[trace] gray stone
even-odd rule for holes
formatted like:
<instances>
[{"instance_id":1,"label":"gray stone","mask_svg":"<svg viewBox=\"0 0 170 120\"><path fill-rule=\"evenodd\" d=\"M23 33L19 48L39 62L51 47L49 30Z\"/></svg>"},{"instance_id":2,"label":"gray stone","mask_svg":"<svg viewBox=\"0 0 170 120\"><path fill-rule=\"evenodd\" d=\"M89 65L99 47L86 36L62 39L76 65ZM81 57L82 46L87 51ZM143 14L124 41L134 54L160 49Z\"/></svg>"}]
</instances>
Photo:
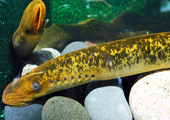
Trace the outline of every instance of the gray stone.
<instances>
[{"instance_id":1,"label":"gray stone","mask_svg":"<svg viewBox=\"0 0 170 120\"><path fill-rule=\"evenodd\" d=\"M5 106L4 109L5 116L5 120L41 120L42 118L41 119L42 110L43 106L38 104L31 104L31 105L24 107L15 107Z\"/></svg>"},{"instance_id":2,"label":"gray stone","mask_svg":"<svg viewBox=\"0 0 170 120\"><path fill-rule=\"evenodd\" d=\"M90 47L88 45L82 42L76 41L78 42L73 42L66 46L64 50L62 51L61 55L74 51L85 48Z\"/></svg>"},{"instance_id":3,"label":"gray stone","mask_svg":"<svg viewBox=\"0 0 170 120\"><path fill-rule=\"evenodd\" d=\"M43 108L42 115L42 120L90 120L86 110L85 109L81 104L74 100L69 98L57 96L58 97L53 97L48 100L45 104Z\"/></svg>"},{"instance_id":4,"label":"gray stone","mask_svg":"<svg viewBox=\"0 0 170 120\"><path fill-rule=\"evenodd\" d=\"M121 85L119 83L118 79L113 79L111 80L97 81L90 82L87 87L85 94L87 95L88 94L93 90L100 87L109 86L117 86L121 87Z\"/></svg>"},{"instance_id":5,"label":"gray stone","mask_svg":"<svg viewBox=\"0 0 170 120\"><path fill-rule=\"evenodd\" d=\"M109 86L107 87L102 87L95 89L92 91L86 96L84 104L87 111L91 120L132 120L132 115L128 104L126 100L122 89L118 87L114 86Z\"/></svg>"}]
</instances>

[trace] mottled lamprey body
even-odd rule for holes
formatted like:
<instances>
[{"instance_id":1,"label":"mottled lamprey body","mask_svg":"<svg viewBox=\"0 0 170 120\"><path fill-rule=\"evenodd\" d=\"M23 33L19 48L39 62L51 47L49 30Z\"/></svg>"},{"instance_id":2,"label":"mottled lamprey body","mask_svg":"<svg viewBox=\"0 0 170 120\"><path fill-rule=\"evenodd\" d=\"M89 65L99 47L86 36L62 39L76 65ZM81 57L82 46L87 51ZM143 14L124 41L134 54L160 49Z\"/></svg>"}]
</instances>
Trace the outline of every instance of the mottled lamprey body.
<instances>
[{"instance_id":1,"label":"mottled lamprey body","mask_svg":"<svg viewBox=\"0 0 170 120\"><path fill-rule=\"evenodd\" d=\"M153 70L165 68L170 68L170 32L166 32L164 33L159 33L147 35L125 39L115 41L102 44L92 47L90 47L72 52L58 57L51 60L41 65L25 75L18 79L10 83L6 88L3 93L3 102L9 105L18 106L27 104L34 99L57 91L69 88L76 86L96 80L105 80L132 75Z\"/></svg>"}]
</instances>

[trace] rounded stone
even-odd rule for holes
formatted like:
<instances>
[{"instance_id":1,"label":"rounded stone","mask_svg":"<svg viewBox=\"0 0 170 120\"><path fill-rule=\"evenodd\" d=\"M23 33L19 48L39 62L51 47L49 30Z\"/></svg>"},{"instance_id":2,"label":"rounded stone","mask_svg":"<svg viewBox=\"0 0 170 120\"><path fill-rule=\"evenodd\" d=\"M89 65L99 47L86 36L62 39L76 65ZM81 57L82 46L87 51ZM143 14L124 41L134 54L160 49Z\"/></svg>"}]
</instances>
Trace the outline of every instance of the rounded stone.
<instances>
[{"instance_id":1,"label":"rounded stone","mask_svg":"<svg viewBox=\"0 0 170 120\"><path fill-rule=\"evenodd\" d=\"M56 50L52 48L43 48L39 50L30 55L30 57L26 60L25 61L23 64L23 67L21 75L22 76L24 75L33 69L46 62L56 57L60 56L60 53Z\"/></svg>"},{"instance_id":2,"label":"rounded stone","mask_svg":"<svg viewBox=\"0 0 170 120\"><path fill-rule=\"evenodd\" d=\"M33 53L24 61L24 65L29 64L37 65L37 66L41 65L41 64L46 62L56 57L60 56L60 54L56 49L50 48L43 48Z\"/></svg>"},{"instance_id":3,"label":"rounded stone","mask_svg":"<svg viewBox=\"0 0 170 120\"><path fill-rule=\"evenodd\" d=\"M31 104L31 105L23 107L17 107L5 106L4 108L5 120L42 120L41 116L42 112L42 110L43 106L39 104Z\"/></svg>"},{"instance_id":4,"label":"rounded stone","mask_svg":"<svg viewBox=\"0 0 170 120\"><path fill-rule=\"evenodd\" d=\"M29 72L35 68L38 67L37 65L27 64L23 67L21 75L22 76Z\"/></svg>"},{"instance_id":5,"label":"rounded stone","mask_svg":"<svg viewBox=\"0 0 170 120\"><path fill-rule=\"evenodd\" d=\"M74 51L85 48L90 47L88 45L82 42L78 41L74 42L73 42L66 46L64 50L62 51L61 55Z\"/></svg>"},{"instance_id":6,"label":"rounded stone","mask_svg":"<svg viewBox=\"0 0 170 120\"><path fill-rule=\"evenodd\" d=\"M170 74L170 70L166 70L157 72L144 76L146 77L141 78L135 83L131 89L129 97L129 102L132 112L133 116L135 120L144 120L148 119L153 120L159 120L157 119L168 120L170 117L170 108L169 104L170 98L170 80L169 76Z\"/></svg>"},{"instance_id":7,"label":"rounded stone","mask_svg":"<svg viewBox=\"0 0 170 120\"><path fill-rule=\"evenodd\" d=\"M97 88L108 86L120 86L118 87L122 86L120 85L118 80L117 79L113 79L111 80L97 81L90 82L87 86L87 88L85 92L85 95L89 94L91 91Z\"/></svg>"},{"instance_id":8,"label":"rounded stone","mask_svg":"<svg viewBox=\"0 0 170 120\"><path fill-rule=\"evenodd\" d=\"M102 87L95 89L92 91L86 96L84 104L87 111L91 120L132 120L132 116L130 108L125 98L123 91L120 87L113 86L109 86L107 87Z\"/></svg>"},{"instance_id":9,"label":"rounded stone","mask_svg":"<svg viewBox=\"0 0 170 120\"><path fill-rule=\"evenodd\" d=\"M74 100L66 97L56 96L58 97L53 97L48 100L45 104L43 108L42 115L42 120L90 120L86 110L85 109L81 104Z\"/></svg>"}]
</instances>

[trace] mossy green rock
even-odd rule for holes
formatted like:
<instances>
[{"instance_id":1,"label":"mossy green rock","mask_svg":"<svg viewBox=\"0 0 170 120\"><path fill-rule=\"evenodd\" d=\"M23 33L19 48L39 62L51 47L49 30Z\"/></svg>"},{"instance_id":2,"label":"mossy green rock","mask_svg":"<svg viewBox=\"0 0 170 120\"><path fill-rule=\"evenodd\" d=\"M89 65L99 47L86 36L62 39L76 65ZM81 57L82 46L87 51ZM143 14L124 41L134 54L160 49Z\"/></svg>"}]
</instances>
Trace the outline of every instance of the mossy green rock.
<instances>
[{"instance_id":1,"label":"mossy green rock","mask_svg":"<svg viewBox=\"0 0 170 120\"><path fill-rule=\"evenodd\" d=\"M53 97L48 100L45 104L43 108L42 115L42 120L90 120L86 110L85 109L81 104L74 100L66 97L56 96L58 97Z\"/></svg>"}]
</instances>

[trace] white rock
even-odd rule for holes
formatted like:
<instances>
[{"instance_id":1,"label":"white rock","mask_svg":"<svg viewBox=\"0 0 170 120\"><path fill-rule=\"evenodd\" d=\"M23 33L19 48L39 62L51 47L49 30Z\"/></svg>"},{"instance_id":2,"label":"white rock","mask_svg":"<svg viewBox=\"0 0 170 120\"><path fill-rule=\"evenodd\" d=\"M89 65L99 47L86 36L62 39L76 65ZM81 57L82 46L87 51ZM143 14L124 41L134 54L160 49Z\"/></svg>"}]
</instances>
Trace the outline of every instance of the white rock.
<instances>
[{"instance_id":1,"label":"white rock","mask_svg":"<svg viewBox=\"0 0 170 120\"><path fill-rule=\"evenodd\" d=\"M130 93L129 100L130 105L134 119L137 120L169 120L170 118L170 108L169 104L170 98L170 79L169 74L170 76L170 71L168 70L163 70L165 71L160 71L146 76L137 81L133 86Z\"/></svg>"},{"instance_id":2,"label":"white rock","mask_svg":"<svg viewBox=\"0 0 170 120\"><path fill-rule=\"evenodd\" d=\"M88 45L84 43L79 41L74 41L76 42L73 42L66 46L64 50L63 50L61 54L63 55L64 54L74 51L85 48L90 47Z\"/></svg>"},{"instance_id":3,"label":"white rock","mask_svg":"<svg viewBox=\"0 0 170 120\"><path fill-rule=\"evenodd\" d=\"M38 65L26 64L26 66L24 66L22 72L21 76L22 76L29 72L35 68L39 66Z\"/></svg>"},{"instance_id":4,"label":"white rock","mask_svg":"<svg viewBox=\"0 0 170 120\"><path fill-rule=\"evenodd\" d=\"M91 120L132 120L132 115L128 104L126 100L122 89L118 87L114 86L107 86L109 87L104 87L98 88L90 92L85 99L85 100L84 104L87 111Z\"/></svg>"}]
</instances>

